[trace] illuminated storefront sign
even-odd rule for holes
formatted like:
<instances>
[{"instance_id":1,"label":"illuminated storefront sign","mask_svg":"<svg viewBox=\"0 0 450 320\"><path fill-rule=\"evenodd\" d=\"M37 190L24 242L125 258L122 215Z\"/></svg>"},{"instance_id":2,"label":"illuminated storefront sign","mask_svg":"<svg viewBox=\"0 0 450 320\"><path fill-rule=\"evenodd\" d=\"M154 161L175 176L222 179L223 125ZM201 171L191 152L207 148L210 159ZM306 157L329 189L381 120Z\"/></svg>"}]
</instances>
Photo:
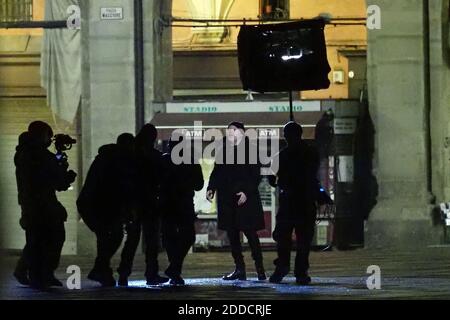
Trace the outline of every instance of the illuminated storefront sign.
<instances>
[{"instance_id":1,"label":"illuminated storefront sign","mask_svg":"<svg viewBox=\"0 0 450 320\"><path fill-rule=\"evenodd\" d=\"M267 128L261 129L257 128L256 131L257 131L257 135L259 138L263 138L267 139L272 138L280 138L280 130L277 128ZM186 137L193 139L204 139L205 137L205 133L206 129L186 129L183 131ZM208 139L205 141L209 141L212 139Z\"/></svg>"},{"instance_id":2,"label":"illuminated storefront sign","mask_svg":"<svg viewBox=\"0 0 450 320\"><path fill-rule=\"evenodd\" d=\"M255 113L267 112L271 113L284 112L289 112L289 102L278 102L280 101L272 102L254 102L205 102L183 103L167 103L167 113L238 113L242 112ZM294 101L294 112L321 112L321 101Z\"/></svg>"}]
</instances>

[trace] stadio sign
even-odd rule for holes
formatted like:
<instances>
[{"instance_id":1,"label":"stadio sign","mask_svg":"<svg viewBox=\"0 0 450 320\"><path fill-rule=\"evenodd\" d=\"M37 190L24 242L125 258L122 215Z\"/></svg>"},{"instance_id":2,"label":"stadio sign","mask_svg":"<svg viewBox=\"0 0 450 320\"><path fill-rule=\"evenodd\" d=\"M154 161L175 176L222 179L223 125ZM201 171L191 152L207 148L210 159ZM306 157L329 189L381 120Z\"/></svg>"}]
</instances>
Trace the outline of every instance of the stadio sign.
<instances>
[{"instance_id":1,"label":"stadio sign","mask_svg":"<svg viewBox=\"0 0 450 320\"><path fill-rule=\"evenodd\" d=\"M289 112L289 102L279 101L255 101L251 102L205 102L183 103L167 103L167 113L231 113L252 112L256 113L265 112L275 113L280 112ZM314 112L321 111L321 102L317 100L312 101L294 101L294 112Z\"/></svg>"}]
</instances>

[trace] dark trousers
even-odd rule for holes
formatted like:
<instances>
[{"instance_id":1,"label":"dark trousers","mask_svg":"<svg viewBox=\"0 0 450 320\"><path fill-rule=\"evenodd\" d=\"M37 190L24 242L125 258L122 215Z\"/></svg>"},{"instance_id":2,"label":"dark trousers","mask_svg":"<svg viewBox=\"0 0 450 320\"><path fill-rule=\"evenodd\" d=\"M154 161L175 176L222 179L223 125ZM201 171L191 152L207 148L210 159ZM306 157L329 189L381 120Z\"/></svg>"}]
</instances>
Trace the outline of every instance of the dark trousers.
<instances>
[{"instance_id":1,"label":"dark trousers","mask_svg":"<svg viewBox=\"0 0 450 320\"><path fill-rule=\"evenodd\" d=\"M29 265L28 264L28 258L27 256L29 252L28 245L27 243L26 243L22 251L22 253L19 259L16 264L15 273L28 276ZM26 231L26 220L24 216L24 213L26 209L22 207L22 216L20 220L20 225L22 229Z\"/></svg>"},{"instance_id":2,"label":"dark trousers","mask_svg":"<svg viewBox=\"0 0 450 320\"><path fill-rule=\"evenodd\" d=\"M120 275L129 276L132 272L133 262L141 237L141 231L144 237L144 242L146 265L146 269L145 274L146 278L151 278L157 276L159 271L158 257L160 237L160 223L158 218L147 218L140 221L129 223L125 226L125 229L127 236L122 252L120 265L117 271Z\"/></svg>"},{"instance_id":3,"label":"dark trousers","mask_svg":"<svg viewBox=\"0 0 450 320\"><path fill-rule=\"evenodd\" d=\"M123 227L121 223L118 223L114 225L105 229L96 231L97 243L97 255L94 267L92 272L96 273L100 273L106 276L112 276L113 272L110 266L111 259L117 251L122 243L123 237Z\"/></svg>"},{"instance_id":4,"label":"dark trousers","mask_svg":"<svg viewBox=\"0 0 450 320\"><path fill-rule=\"evenodd\" d=\"M145 277L151 278L157 275L159 270L158 259L158 255L160 236L159 219L151 217L125 225L125 229L127 236L121 255L121 261L118 270L119 275L128 276L132 273L133 262L141 236L141 231L143 231L145 245L146 267ZM123 223L117 223L106 229L96 232L97 240L97 256L93 272L100 273L108 275L112 275L112 270L110 264L112 258L119 248L123 240L124 234Z\"/></svg>"},{"instance_id":5,"label":"dark trousers","mask_svg":"<svg viewBox=\"0 0 450 320\"><path fill-rule=\"evenodd\" d=\"M142 221L143 234L145 245L145 250L146 270L145 275L147 279L149 279L157 276L159 272L158 255L159 251L160 235L160 219L157 217L151 216L153 217L145 217Z\"/></svg>"},{"instance_id":6,"label":"dark trousers","mask_svg":"<svg viewBox=\"0 0 450 320\"><path fill-rule=\"evenodd\" d=\"M29 267L28 260L29 259L28 257L29 251L28 244L25 244L24 249L23 247L22 253L16 265L15 272L16 273L28 276Z\"/></svg>"},{"instance_id":7,"label":"dark trousers","mask_svg":"<svg viewBox=\"0 0 450 320\"><path fill-rule=\"evenodd\" d=\"M34 285L40 285L44 284L53 277L55 271L59 265L61 253L65 239L65 233L64 222L58 223L52 223L39 222L35 223L31 223L27 226L26 235L26 249L25 260L28 264L30 282Z\"/></svg>"},{"instance_id":8,"label":"dark trousers","mask_svg":"<svg viewBox=\"0 0 450 320\"><path fill-rule=\"evenodd\" d=\"M195 227L193 219L185 219L181 218L179 219L163 219L162 227L163 239L163 243L166 249L168 259L170 264L166 270L166 275L170 277L176 277L181 275L184 260L190 249L195 242Z\"/></svg>"},{"instance_id":9,"label":"dark trousers","mask_svg":"<svg viewBox=\"0 0 450 320\"><path fill-rule=\"evenodd\" d=\"M228 237L230 242L231 251L235 264L237 268L245 268L244 258L242 252L242 246L240 238L240 231L236 228L230 228L227 232ZM258 268L263 268L263 259L261 247L259 238L255 230L248 230L243 233L247 237L250 248L251 248L252 256L255 262L255 266Z\"/></svg>"},{"instance_id":10,"label":"dark trousers","mask_svg":"<svg viewBox=\"0 0 450 320\"><path fill-rule=\"evenodd\" d=\"M118 270L117 270L120 275L128 277L130 276L132 272L133 264L136 253L141 237L141 229L142 229L140 221L133 221L135 222L130 222L125 225L126 239L121 255L121 261Z\"/></svg>"},{"instance_id":11,"label":"dark trousers","mask_svg":"<svg viewBox=\"0 0 450 320\"><path fill-rule=\"evenodd\" d=\"M290 267L290 261L292 245L292 234L295 229L297 249L295 263L295 277L306 276L309 268L309 258L311 243L314 235L315 223L315 219L307 219L309 220L301 223L285 221L277 221L276 227L273 236L274 239L277 243L278 258L274 261L277 271L289 273Z\"/></svg>"}]
</instances>

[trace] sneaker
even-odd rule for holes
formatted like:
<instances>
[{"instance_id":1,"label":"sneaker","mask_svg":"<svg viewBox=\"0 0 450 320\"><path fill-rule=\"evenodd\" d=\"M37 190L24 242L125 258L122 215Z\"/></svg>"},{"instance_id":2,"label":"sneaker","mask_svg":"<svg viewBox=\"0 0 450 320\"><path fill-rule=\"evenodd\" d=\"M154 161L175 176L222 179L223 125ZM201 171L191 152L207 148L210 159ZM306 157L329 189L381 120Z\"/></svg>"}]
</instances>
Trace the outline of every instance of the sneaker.
<instances>
[{"instance_id":1,"label":"sneaker","mask_svg":"<svg viewBox=\"0 0 450 320\"><path fill-rule=\"evenodd\" d=\"M45 291L49 289L48 283L44 283L46 282L41 280L36 280L30 279L30 287L33 289L41 291Z\"/></svg>"},{"instance_id":2,"label":"sneaker","mask_svg":"<svg viewBox=\"0 0 450 320\"><path fill-rule=\"evenodd\" d=\"M169 284L173 286L184 286L185 284L185 280L180 276L175 276L171 278Z\"/></svg>"},{"instance_id":3,"label":"sneaker","mask_svg":"<svg viewBox=\"0 0 450 320\"><path fill-rule=\"evenodd\" d=\"M283 279L288 273L288 271L284 270L283 271L278 269L276 269L274 273L270 276L269 281L269 282L274 283L281 283Z\"/></svg>"},{"instance_id":4,"label":"sneaker","mask_svg":"<svg viewBox=\"0 0 450 320\"><path fill-rule=\"evenodd\" d=\"M48 286L51 287L63 287L63 283L54 276L52 276L47 282Z\"/></svg>"},{"instance_id":5,"label":"sneaker","mask_svg":"<svg viewBox=\"0 0 450 320\"><path fill-rule=\"evenodd\" d=\"M114 287L116 286L116 282L115 278L111 275L103 274L98 272L92 271L88 274L88 279L93 281L98 282L103 286L101 287Z\"/></svg>"},{"instance_id":6,"label":"sneaker","mask_svg":"<svg viewBox=\"0 0 450 320\"><path fill-rule=\"evenodd\" d=\"M22 272L15 271L13 274L16 279L19 283L20 284L25 286L29 286L30 285L30 281L27 274Z\"/></svg>"},{"instance_id":7,"label":"sneaker","mask_svg":"<svg viewBox=\"0 0 450 320\"><path fill-rule=\"evenodd\" d=\"M256 269L257 273L257 277L259 281L265 281L267 278L265 271L266 270L262 267L259 267Z\"/></svg>"},{"instance_id":8,"label":"sneaker","mask_svg":"<svg viewBox=\"0 0 450 320\"><path fill-rule=\"evenodd\" d=\"M311 277L310 277L306 275L302 276L296 278L296 283L299 285L301 285L305 286L310 284L311 282Z\"/></svg>"},{"instance_id":9,"label":"sneaker","mask_svg":"<svg viewBox=\"0 0 450 320\"><path fill-rule=\"evenodd\" d=\"M123 287L128 287L128 276L120 275L119 278L118 282L118 286Z\"/></svg>"},{"instance_id":10,"label":"sneaker","mask_svg":"<svg viewBox=\"0 0 450 320\"><path fill-rule=\"evenodd\" d=\"M238 280L245 281L247 280L246 276L246 272L245 269L240 268L236 268L231 274L225 275L222 279L226 281L231 281Z\"/></svg>"},{"instance_id":11,"label":"sneaker","mask_svg":"<svg viewBox=\"0 0 450 320\"><path fill-rule=\"evenodd\" d=\"M147 285L152 286L153 286L165 283L169 281L169 278L165 277L162 277L158 275L154 276L156 277L147 278Z\"/></svg>"}]
</instances>

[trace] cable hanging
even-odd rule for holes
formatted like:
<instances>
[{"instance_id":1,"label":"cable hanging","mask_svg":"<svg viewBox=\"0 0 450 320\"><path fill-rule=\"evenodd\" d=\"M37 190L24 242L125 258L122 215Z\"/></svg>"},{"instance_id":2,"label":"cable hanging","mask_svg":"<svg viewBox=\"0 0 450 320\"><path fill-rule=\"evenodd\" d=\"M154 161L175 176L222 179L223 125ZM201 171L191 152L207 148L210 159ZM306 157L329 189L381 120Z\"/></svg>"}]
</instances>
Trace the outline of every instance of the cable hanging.
<instances>
[{"instance_id":1,"label":"cable hanging","mask_svg":"<svg viewBox=\"0 0 450 320\"><path fill-rule=\"evenodd\" d=\"M282 19L278 20L256 19L245 19L247 18L239 19L199 19L175 17L171 17L168 22L166 26L177 27L189 28L228 27L239 27L247 25L257 25L267 23L267 24L274 23L292 22L304 20L306 19ZM366 26L366 18L350 17L343 17L339 18L332 18L330 19L324 18L327 25L332 25L336 26L340 25L347 26Z\"/></svg>"},{"instance_id":2,"label":"cable hanging","mask_svg":"<svg viewBox=\"0 0 450 320\"><path fill-rule=\"evenodd\" d=\"M203 28L226 27L240 27L246 25L252 25L289 22L301 21L306 19L286 19L278 20L256 19L190 19L170 16L162 19L164 27L191 28ZM30 29L34 28L55 29L64 29L68 28L66 19L62 21L26 21L4 22L0 22L0 29ZM350 17L348 18L337 18L325 19L327 25L340 26L366 26L366 18L358 18Z\"/></svg>"}]
</instances>

